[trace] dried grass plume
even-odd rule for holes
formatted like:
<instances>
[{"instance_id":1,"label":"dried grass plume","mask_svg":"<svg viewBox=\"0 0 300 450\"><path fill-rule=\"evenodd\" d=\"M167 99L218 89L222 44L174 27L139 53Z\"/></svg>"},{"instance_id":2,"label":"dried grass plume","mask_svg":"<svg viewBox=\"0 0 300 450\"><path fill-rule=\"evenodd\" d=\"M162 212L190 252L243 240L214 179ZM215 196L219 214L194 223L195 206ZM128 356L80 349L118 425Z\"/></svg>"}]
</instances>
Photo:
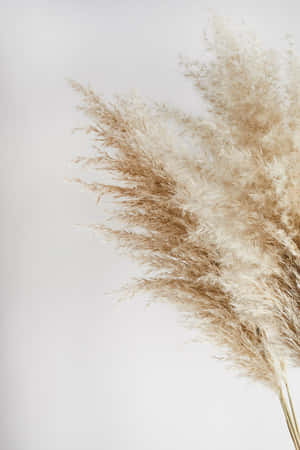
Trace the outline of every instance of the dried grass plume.
<instances>
[{"instance_id":1,"label":"dried grass plume","mask_svg":"<svg viewBox=\"0 0 300 450\"><path fill-rule=\"evenodd\" d=\"M149 291L157 298L176 304L191 325L222 349L231 365L242 374L265 384L279 396L295 448L300 449L299 431L286 381L286 367L300 365L300 93L300 64L291 43L286 50L265 49L256 36L242 27L234 26L228 19L213 15L203 41L207 51L196 60L181 58L180 64L185 74L193 83L208 111L207 117L189 115L168 105L147 101L135 94L116 96L110 101L74 81L71 86L83 96L81 108L89 119L88 132L93 144L93 154L76 158L81 167L95 169L95 181L76 180L95 193L98 199L107 194L115 198L111 225L98 224L93 227L113 237L145 266L150 274L136 282L136 288ZM102 173L109 174L110 183L103 182Z\"/></svg>"}]
</instances>

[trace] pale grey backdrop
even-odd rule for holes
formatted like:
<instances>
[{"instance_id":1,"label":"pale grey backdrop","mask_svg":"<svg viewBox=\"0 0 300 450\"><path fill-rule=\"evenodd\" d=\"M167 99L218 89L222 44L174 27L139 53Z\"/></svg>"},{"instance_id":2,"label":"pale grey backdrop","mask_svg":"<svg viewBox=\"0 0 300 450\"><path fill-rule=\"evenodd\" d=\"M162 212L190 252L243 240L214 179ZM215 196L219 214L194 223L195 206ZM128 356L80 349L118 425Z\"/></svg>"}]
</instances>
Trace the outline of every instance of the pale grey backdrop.
<instances>
[{"instance_id":1,"label":"pale grey backdrop","mask_svg":"<svg viewBox=\"0 0 300 450\"><path fill-rule=\"evenodd\" d=\"M299 1L262 0L256 3L236 1L130 1L2 1L0 22L1 86L0 116L1 120L1 293L0 448L4 450L125 450L291 449L290 439L276 397L262 387L237 378L209 355L218 353L205 345L186 343L192 336L177 324L176 314L166 307L154 306L146 309L143 299L133 302L117 304L113 295L105 295L136 273L136 267L89 231L78 231L74 225L101 221L102 211L91 194L81 192L78 186L65 184L63 179L77 174L68 162L87 150L87 138L80 134L71 135L71 129L81 123L80 115L73 109L78 99L65 82L65 77L71 77L84 83L89 82L97 91L110 94L137 88L140 93L156 99L168 101L187 110L198 110L198 99L189 83L177 70L178 51L196 55L200 36L209 16L209 8L247 22L270 44L276 46L287 31L293 34L300 50ZM297 408L300 414L300 394L299 371L291 371L290 378Z\"/></svg>"}]
</instances>

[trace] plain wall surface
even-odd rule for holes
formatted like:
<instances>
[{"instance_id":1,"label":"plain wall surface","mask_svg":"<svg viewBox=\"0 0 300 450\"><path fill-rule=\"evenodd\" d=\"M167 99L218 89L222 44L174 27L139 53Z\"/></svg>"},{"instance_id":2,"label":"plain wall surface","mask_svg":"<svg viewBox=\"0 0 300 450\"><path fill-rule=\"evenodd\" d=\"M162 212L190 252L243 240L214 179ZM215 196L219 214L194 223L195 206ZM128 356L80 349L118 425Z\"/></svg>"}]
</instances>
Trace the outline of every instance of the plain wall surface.
<instances>
[{"instance_id":1,"label":"plain wall surface","mask_svg":"<svg viewBox=\"0 0 300 450\"><path fill-rule=\"evenodd\" d=\"M273 393L261 386L238 378L213 356L218 352L205 344L190 343L191 334L178 323L178 317L170 307L155 305L147 308L143 299L119 303L111 292L136 274L138 267L90 231L79 229L73 225L102 222L102 205L96 205L94 196L63 181L79 174L69 161L88 152L88 138L82 133L71 134L71 130L82 123L82 116L74 109L79 99L66 82L66 76L80 81L109 96L115 92L124 93L136 88L140 94L197 112L200 99L178 68L178 52L197 55L202 31L208 22L209 8L252 26L267 44L276 47L287 32L293 34L300 52L299 1L226 2L176 1L33 1L21 2L2 0L0 20L1 90L1 162L0 166L1 226L0 405L0 448L4 450L233 450L288 449L292 446L279 404ZM292 370L289 375L296 407L300 414L299 370Z\"/></svg>"}]
</instances>

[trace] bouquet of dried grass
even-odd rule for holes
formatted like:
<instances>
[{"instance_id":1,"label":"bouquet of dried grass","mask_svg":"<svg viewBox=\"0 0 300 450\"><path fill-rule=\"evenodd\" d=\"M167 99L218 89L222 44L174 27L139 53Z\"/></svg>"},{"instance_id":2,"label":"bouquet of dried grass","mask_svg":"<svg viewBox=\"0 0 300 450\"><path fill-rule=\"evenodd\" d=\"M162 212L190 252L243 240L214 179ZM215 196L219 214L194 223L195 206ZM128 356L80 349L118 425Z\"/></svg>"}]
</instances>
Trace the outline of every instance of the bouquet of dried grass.
<instances>
[{"instance_id":1,"label":"bouquet of dried grass","mask_svg":"<svg viewBox=\"0 0 300 450\"><path fill-rule=\"evenodd\" d=\"M99 176L94 182L76 180L100 197L109 193L115 200L112 218L114 225L97 224L92 227L116 239L148 269L147 276L137 281L135 288L149 291L156 297L176 304L184 313L187 322L224 350L224 355L240 373L265 384L278 395L295 448L300 450L300 435L286 378L286 367L300 366L300 65L291 44L285 52L266 49L251 32L236 28L226 19L213 14L208 32L202 37L207 51L197 61L180 58L185 75L192 80L207 106L207 117L192 116L164 104L146 101L135 94L117 96L110 102L72 80L72 87L84 97L81 108L87 115L91 123L85 130L92 135L94 154L76 159L76 163L109 174L111 182L104 183Z\"/></svg>"}]
</instances>

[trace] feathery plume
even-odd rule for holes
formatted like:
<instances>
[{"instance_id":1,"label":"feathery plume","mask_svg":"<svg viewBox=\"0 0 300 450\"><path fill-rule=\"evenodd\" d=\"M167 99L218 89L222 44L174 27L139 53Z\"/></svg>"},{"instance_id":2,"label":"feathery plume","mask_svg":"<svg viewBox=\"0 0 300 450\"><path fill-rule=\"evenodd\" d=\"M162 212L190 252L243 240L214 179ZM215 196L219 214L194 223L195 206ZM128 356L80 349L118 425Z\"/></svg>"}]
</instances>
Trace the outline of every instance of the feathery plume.
<instances>
[{"instance_id":1,"label":"feathery plume","mask_svg":"<svg viewBox=\"0 0 300 450\"><path fill-rule=\"evenodd\" d=\"M286 52L265 49L254 34L233 27L229 20L214 15L211 19L210 35L205 34L203 41L207 51L197 61L182 57L180 62L186 76L192 80L209 113L208 117L192 116L165 104L146 101L135 94L116 96L110 101L72 80L70 85L83 96L81 108L91 122L85 131L91 135L94 151L92 155L77 158L76 163L110 175L110 182L104 183L99 175L94 182L75 180L96 194L98 200L105 194L111 195L115 201L110 224L97 224L92 227L114 238L147 269L146 275L135 283L135 288L149 292L157 299L174 303L184 314L185 320L223 350L227 360L241 374L263 383L278 395L296 449L300 450L300 435L286 379L286 367L300 365L300 224L299 201L300 177L300 65L291 45Z\"/></svg>"}]
</instances>

